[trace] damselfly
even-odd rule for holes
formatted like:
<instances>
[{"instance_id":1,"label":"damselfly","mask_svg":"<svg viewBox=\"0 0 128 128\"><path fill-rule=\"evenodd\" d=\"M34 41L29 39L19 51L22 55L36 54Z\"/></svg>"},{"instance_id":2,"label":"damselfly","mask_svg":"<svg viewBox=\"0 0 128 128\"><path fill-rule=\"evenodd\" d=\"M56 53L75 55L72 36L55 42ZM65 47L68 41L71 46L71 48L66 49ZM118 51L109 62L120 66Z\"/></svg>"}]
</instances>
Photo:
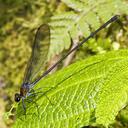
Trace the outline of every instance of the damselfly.
<instances>
[{"instance_id":1,"label":"damselfly","mask_svg":"<svg viewBox=\"0 0 128 128\"><path fill-rule=\"evenodd\" d=\"M45 67L46 63L45 64L47 57L48 51L50 43L50 29L48 25L44 24L39 27L36 33L35 39L33 44L32 53L27 66L26 71L23 82L20 89L20 93L16 93L15 96L15 101L18 102L22 99L23 107L25 109L26 109L24 103L24 99L28 96L30 95L30 91L32 90L33 86L35 86L38 81L44 77L49 74L50 70L51 71L61 62L69 55L74 51L76 50L83 44L91 38L96 34L102 29L106 27L109 24L117 20L118 19L118 15L116 15L114 16L104 24L95 31L93 32L86 38L71 50L63 57L41 75L38 78L38 73L41 69L42 71L41 67Z\"/></svg>"}]
</instances>

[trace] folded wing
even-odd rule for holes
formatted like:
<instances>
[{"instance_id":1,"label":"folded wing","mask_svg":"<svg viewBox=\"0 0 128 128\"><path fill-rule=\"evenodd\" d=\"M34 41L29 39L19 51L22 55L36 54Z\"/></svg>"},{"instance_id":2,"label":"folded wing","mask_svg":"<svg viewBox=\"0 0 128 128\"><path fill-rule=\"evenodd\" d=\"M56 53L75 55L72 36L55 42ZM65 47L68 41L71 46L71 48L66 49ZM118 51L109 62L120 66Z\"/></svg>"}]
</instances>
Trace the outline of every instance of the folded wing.
<instances>
[{"instance_id":1,"label":"folded wing","mask_svg":"<svg viewBox=\"0 0 128 128\"><path fill-rule=\"evenodd\" d=\"M50 41L50 29L48 25L44 24L42 25L41 25L38 29L36 33L34 42L32 48L32 53L28 62L27 67L25 72L24 81L22 82L27 83L31 84L34 80L36 80L37 79L39 75L43 73L44 69L46 68L47 58L48 53L49 49Z\"/></svg>"}]
</instances>

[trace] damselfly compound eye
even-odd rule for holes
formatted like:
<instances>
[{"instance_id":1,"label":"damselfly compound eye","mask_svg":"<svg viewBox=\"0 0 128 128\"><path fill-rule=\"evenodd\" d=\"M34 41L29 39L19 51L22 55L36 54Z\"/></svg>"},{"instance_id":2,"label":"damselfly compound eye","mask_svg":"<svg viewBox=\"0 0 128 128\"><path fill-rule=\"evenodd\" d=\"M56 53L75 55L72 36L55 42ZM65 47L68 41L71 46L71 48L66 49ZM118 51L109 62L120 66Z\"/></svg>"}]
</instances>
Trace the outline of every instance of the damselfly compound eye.
<instances>
[{"instance_id":1,"label":"damselfly compound eye","mask_svg":"<svg viewBox=\"0 0 128 128\"><path fill-rule=\"evenodd\" d=\"M18 102L19 102L21 98L20 94L16 93L15 96L15 101Z\"/></svg>"}]
</instances>

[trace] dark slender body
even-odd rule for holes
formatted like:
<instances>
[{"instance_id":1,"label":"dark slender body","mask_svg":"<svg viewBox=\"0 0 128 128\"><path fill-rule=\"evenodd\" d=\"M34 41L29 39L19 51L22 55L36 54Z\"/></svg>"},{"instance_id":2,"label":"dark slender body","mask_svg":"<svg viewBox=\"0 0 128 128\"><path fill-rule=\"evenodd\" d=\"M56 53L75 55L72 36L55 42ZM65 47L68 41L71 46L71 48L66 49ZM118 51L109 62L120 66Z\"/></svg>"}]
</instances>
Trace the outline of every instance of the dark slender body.
<instances>
[{"instance_id":1,"label":"dark slender body","mask_svg":"<svg viewBox=\"0 0 128 128\"><path fill-rule=\"evenodd\" d=\"M118 15L116 15L114 16L99 28L95 31L93 32L86 38L80 43L71 50L63 57L56 63L50 68L48 70L41 75L43 76L41 76L34 82L32 83L35 84L41 79L45 76L52 70L62 61L69 55L74 51L76 50L81 46L87 41L95 35L101 30L107 26L109 24L117 20L118 19Z\"/></svg>"},{"instance_id":2,"label":"dark slender body","mask_svg":"<svg viewBox=\"0 0 128 128\"><path fill-rule=\"evenodd\" d=\"M118 15L116 15L114 16L104 24L95 31L93 32L86 38L80 43L76 46L63 57L50 68L46 71L38 78L33 82L32 83L24 82L21 87L20 90L20 94L16 93L15 96L15 101L18 102L19 102L22 97L22 103L23 101L26 97L27 96L28 96L31 89L38 81L44 77L52 70L62 61L69 55L74 51L76 50L83 44L91 38L101 30L107 26L109 24L117 20L118 19ZM32 68L29 69L31 69L28 74L32 74L31 73ZM46 26L44 26L44 29L48 27ZM31 54L34 55L34 53ZM29 75L26 76L29 77ZM32 62L31 63L32 65Z\"/></svg>"}]
</instances>

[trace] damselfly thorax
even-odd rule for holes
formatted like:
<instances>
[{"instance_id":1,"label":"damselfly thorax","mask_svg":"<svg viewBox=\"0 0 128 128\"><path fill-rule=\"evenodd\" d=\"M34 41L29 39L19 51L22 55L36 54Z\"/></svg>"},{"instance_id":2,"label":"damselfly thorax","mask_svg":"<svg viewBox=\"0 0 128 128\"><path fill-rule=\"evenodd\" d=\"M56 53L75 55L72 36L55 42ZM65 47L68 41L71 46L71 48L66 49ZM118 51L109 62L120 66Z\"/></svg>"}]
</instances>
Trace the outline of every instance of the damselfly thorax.
<instances>
[{"instance_id":1,"label":"damselfly thorax","mask_svg":"<svg viewBox=\"0 0 128 128\"><path fill-rule=\"evenodd\" d=\"M27 83L23 83L20 89L20 93L16 93L15 96L15 101L18 102L19 102L21 98L25 99L29 94L30 90L30 85Z\"/></svg>"}]
</instances>

